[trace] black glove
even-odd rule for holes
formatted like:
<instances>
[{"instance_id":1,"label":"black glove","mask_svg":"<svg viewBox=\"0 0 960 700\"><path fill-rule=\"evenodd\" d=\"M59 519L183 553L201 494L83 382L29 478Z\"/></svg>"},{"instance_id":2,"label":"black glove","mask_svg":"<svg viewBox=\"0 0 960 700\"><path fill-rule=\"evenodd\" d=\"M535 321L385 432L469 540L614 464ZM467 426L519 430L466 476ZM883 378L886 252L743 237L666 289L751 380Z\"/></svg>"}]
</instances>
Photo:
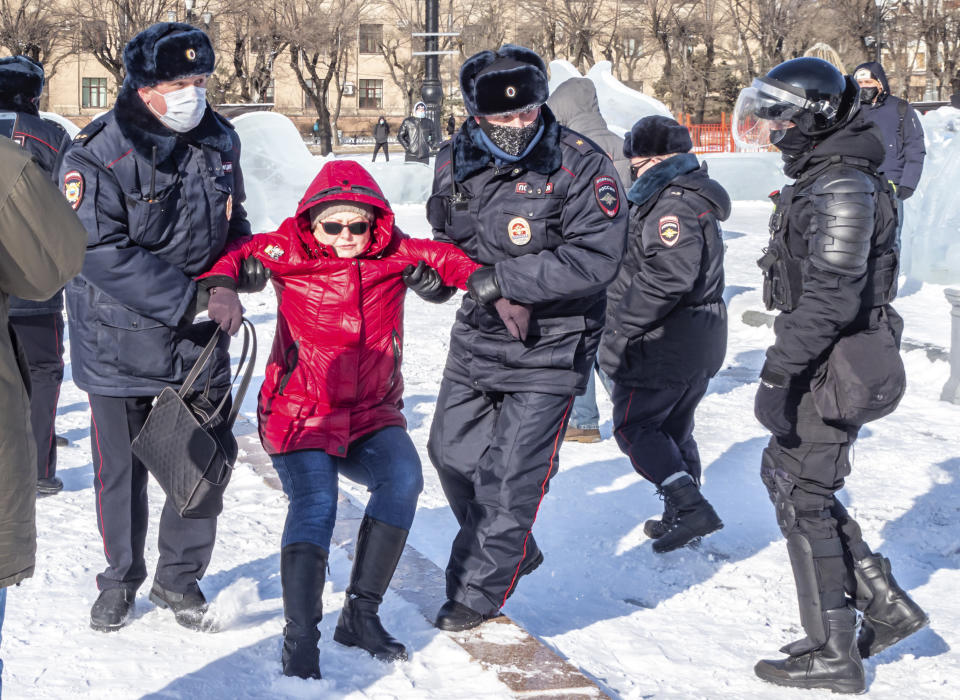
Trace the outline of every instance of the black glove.
<instances>
[{"instance_id":1,"label":"black glove","mask_svg":"<svg viewBox=\"0 0 960 700\"><path fill-rule=\"evenodd\" d=\"M271 275L270 271L264 267L261 261L252 255L242 260L240 267L236 291L245 293L262 291L265 287Z\"/></svg>"},{"instance_id":2,"label":"black glove","mask_svg":"<svg viewBox=\"0 0 960 700\"><path fill-rule=\"evenodd\" d=\"M209 290L209 300L207 305L208 315L210 319L218 323L221 329L231 335L235 335L240 329L242 325L243 311L237 292L225 287L214 287Z\"/></svg>"},{"instance_id":3,"label":"black glove","mask_svg":"<svg viewBox=\"0 0 960 700\"><path fill-rule=\"evenodd\" d=\"M791 446L799 441L796 434L797 407L789 383L790 378L770 370L765 366L761 373L761 381L756 394L754 412L758 421L765 427L785 446Z\"/></svg>"},{"instance_id":4,"label":"black glove","mask_svg":"<svg viewBox=\"0 0 960 700\"><path fill-rule=\"evenodd\" d=\"M526 340L531 314L531 307L527 305L517 304L507 299L501 297L494 302L494 306L501 319L505 325L510 335L523 341Z\"/></svg>"},{"instance_id":5,"label":"black glove","mask_svg":"<svg viewBox=\"0 0 960 700\"><path fill-rule=\"evenodd\" d=\"M502 297L502 293L496 277L494 266L484 266L479 268L471 274L467 281L468 293L481 304L488 304Z\"/></svg>"},{"instance_id":6,"label":"black glove","mask_svg":"<svg viewBox=\"0 0 960 700\"><path fill-rule=\"evenodd\" d=\"M456 287L445 286L438 272L421 259L417 265L407 265L401 274L403 280L406 286L426 301L433 303L442 303L446 301L456 292Z\"/></svg>"},{"instance_id":7,"label":"black glove","mask_svg":"<svg viewBox=\"0 0 960 700\"><path fill-rule=\"evenodd\" d=\"M901 200L905 200L909 198L915 193L915 189L910 187L900 185L896 189L896 196Z\"/></svg>"}]
</instances>

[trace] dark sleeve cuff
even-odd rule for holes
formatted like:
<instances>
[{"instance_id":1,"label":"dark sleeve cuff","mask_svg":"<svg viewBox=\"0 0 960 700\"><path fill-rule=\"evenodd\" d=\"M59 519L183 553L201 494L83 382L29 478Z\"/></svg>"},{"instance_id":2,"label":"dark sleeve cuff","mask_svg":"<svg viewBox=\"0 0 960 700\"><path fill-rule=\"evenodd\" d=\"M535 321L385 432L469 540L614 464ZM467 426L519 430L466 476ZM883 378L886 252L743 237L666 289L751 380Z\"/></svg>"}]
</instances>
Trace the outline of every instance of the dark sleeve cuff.
<instances>
[{"instance_id":1,"label":"dark sleeve cuff","mask_svg":"<svg viewBox=\"0 0 960 700\"><path fill-rule=\"evenodd\" d=\"M205 277L197 281L197 285L202 288L208 290L214 287L224 287L236 291L237 289L237 281L226 275L214 275Z\"/></svg>"},{"instance_id":2,"label":"dark sleeve cuff","mask_svg":"<svg viewBox=\"0 0 960 700\"><path fill-rule=\"evenodd\" d=\"M775 388L788 388L791 381L791 376L773 368L766 362L760 373L760 379L763 383Z\"/></svg>"}]
</instances>

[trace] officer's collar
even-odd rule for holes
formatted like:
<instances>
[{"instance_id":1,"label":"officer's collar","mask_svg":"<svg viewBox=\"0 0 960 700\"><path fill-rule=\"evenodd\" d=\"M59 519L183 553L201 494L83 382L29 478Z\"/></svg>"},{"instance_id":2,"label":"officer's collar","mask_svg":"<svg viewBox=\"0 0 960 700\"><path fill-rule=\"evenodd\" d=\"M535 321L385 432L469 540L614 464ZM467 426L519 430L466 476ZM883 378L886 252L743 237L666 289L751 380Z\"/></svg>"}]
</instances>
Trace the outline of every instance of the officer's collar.
<instances>
[{"instance_id":1,"label":"officer's collar","mask_svg":"<svg viewBox=\"0 0 960 700\"><path fill-rule=\"evenodd\" d=\"M453 149L455 168L454 174L457 181L462 182L477 172L489 166L492 160L492 155L484 146L482 130L473 118L468 118L453 139ZM543 123L543 131L539 141L529 153L512 165L543 174L548 175L559 169L562 163L562 152L560 146L560 126L547 106L543 105L540 110Z\"/></svg>"},{"instance_id":2,"label":"officer's collar","mask_svg":"<svg viewBox=\"0 0 960 700\"><path fill-rule=\"evenodd\" d=\"M700 166L698 159L693 153L683 153L671 157L655 165L637 179L633 184L627 194L628 200L635 205L642 206L656 194L660 192L678 176L697 170Z\"/></svg>"},{"instance_id":3,"label":"officer's collar","mask_svg":"<svg viewBox=\"0 0 960 700\"><path fill-rule=\"evenodd\" d=\"M185 134L179 134L165 127L149 110L138 94L137 90L124 85L121 89L114 107L115 120L123 136L131 141L138 155L151 159L155 146L157 160L162 161L169 157L176 147L179 139L208 146L222 152L229 151L232 147L232 138L229 132L220 122L212 109L208 105L199 125Z\"/></svg>"}]
</instances>

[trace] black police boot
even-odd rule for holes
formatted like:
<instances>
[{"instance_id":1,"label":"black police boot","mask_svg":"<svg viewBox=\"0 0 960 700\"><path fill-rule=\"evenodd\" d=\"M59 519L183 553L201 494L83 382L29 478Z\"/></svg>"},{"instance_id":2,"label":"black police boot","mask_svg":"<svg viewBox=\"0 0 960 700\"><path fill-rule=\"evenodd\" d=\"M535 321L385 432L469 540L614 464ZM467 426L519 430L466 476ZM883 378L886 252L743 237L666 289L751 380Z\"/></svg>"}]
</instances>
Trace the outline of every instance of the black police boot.
<instances>
[{"instance_id":1,"label":"black police boot","mask_svg":"<svg viewBox=\"0 0 960 700\"><path fill-rule=\"evenodd\" d=\"M929 623L929 619L924 612L897 583L892 575L890 561L878 553L854 562L854 572L857 583L855 605L864 613L858 643L861 658L867 658L880 652L918 631Z\"/></svg>"},{"instance_id":2,"label":"black police boot","mask_svg":"<svg viewBox=\"0 0 960 700\"><path fill-rule=\"evenodd\" d=\"M96 631L107 632L118 630L127 623L130 614L134 606L135 596L135 591L127 588L110 588L101 592L91 609L90 618L90 627Z\"/></svg>"},{"instance_id":3,"label":"black police boot","mask_svg":"<svg viewBox=\"0 0 960 700\"><path fill-rule=\"evenodd\" d=\"M448 599L438 612L434 625L439 629L447 631L464 631L477 627L490 618L456 601Z\"/></svg>"},{"instance_id":4,"label":"black police boot","mask_svg":"<svg viewBox=\"0 0 960 700\"><path fill-rule=\"evenodd\" d=\"M170 609L174 614L176 622L186 628L196 631L214 631L211 623L204 617L208 608L206 598L195 582L188 591L182 593L169 590L162 587L155 579L149 595L149 600L162 609Z\"/></svg>"},{"instance_id":5,"label":"black police boot","mask_svg":"<svg viewBox=\"0 0 960 700\"><path fill-rule=\"evenodd\" d=\"M64 487L62 480L56 476L48 478L38 478L37 483L37 493L38 497L43 497L58 494Z\"/></svg>"},{"instance_id":6,"label":"black police boot","mask_svg":"<svg viewBox=\"0 0 960 700\"><path fill-rule=\"evenodd\" d=\"M660 519L651 518L644 523L644 533L651 539L658 539L668 532L676 516L676 511L671 501L665 498L662 489L658 489L658 494L664 502L664 511Z\"/></svg>"},{"instance_id":7,"label":"black police boot","mask_svg":"<svg viewBox=\"0 0 960 700\"><path fill-rule=\"evenodd\" d=\"M823 623L827 634L825 644L811 650L806 640L784 647L784 651L792 654L783 660L761 660L755 666L755 674L764 681L783 686L809 689L820 688L839 693L862 693L865 689L865 679L863 667L856 643L857 624L856 613L853 609L846 607L823 611Z\"/></svg>"},{"instance_id":8,"label":"black police boot","mask_svg":"<svg viewBox=\"0 0 960 700\"><path fill-rule=\"evenodd\" d=\"M711 505L701 494L695 482L688 476L684 476L662 487L666 508L673 508L676 515L669 523L668 527L653 544L654 551L658 553L669 552L684 546L696 538L706 535L722 528L723 524Z\"/></svg>"},{"instance_id":9,"label":"black police boot","mask_svg":"<svg viewBox=\"0 0 960 700\"><path fill-rule=\"evenodd\" d=\"M325 579L328 552L314 544L299 542L284 546L281 552L281 577L283 604L285 620L282 660L283 675L320 679L318 642L321 636L317 626L322 618L322 596Z\"/></svg>"},{"instance_id":10,"label":"black police boot","mask_svg":"<svg viewBox=\"0 0 960 700\"><path fill-rule=\"evenodd\" d=\"M407 649L384 629L378 616L378 610L403 550L408 531L390 525L365 515L360 526L350 584L346 591L346 598L334 634L334 641L349 647L359 647L381 661L408 660Z\"/></svg>"}]
</instances>

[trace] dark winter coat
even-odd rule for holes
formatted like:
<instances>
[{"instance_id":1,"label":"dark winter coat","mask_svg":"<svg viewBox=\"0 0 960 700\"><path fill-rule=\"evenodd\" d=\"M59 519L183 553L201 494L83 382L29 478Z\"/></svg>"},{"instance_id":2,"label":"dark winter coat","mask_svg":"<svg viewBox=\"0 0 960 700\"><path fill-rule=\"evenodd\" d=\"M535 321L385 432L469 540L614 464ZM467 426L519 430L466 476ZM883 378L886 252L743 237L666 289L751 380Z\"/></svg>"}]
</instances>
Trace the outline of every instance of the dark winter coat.
<instances>
[{"instance_id":1,"label":"dark winter coat","mask_svg":"<svg viewBox=\"0 0 960 700\"><path fill-rule=\"evenodd\" d=\"M906 101L890 94L888 81L882 66L874 61L859 65L856 69L867 68L880 82L883 89L874 104L861 104L861 112L864 118L877 125L880 129L885 150L885 156L879 168L880 173L896 185L916 189L921 176L925 155L924 133L916 112Z\"/></svg>"},{"instance_id":2,"label":"dark winter coat","mask_svg":"<svg viewBox=\"0 0 960 700\"><path fill-rule=\"evenodd\" d=\"M708 177L707 166L699 164L694 154L683 154L669 159L651 168L635 182L628 194L630 205L630 230L623 267L608 289L607 321L598 357L601 367L619 384L635 387L652 387L686 384L714 376L721 366L726 352L727 316L722 296L724 288L722 232L719 223L728 218L731 210L730 199L720 184Z\"/></svg>"},{"instance_id":3,"label":"dark winter coat","mask_svg":"<svg viewBox=\"0 0 960 700\"><path fill-rule=\"evenodd\" d=\"M433 142L433 121L428 118L420 119L411 115L403 121L397 135L397 140L406 152L404 161L413 161L427 163L431 154Z\"/></svg>"},{"instance_id":4,"label":"dark winter coat","mask_svg":"<svg viewBox=\"0 0 960 700\"><path fill-rule=\"evenodd\" d=\"M387 143L390 132L389 124L386 121L380 122L379 119L374 128L373 134L375 143L379 144L383 143Z\"/></svg>"},{"instance_id":5,"label":"dark winter coat","mask_svg":"<svg viewBox=\"0 0 960 700\"><path fill-rule=\"evenodd\" d=\"M60 173L64 190L88 232L87 252L82 274L67 287L73 379L82 390L109 396L155 396L167 385L179 386L214 330L211 322L190 325L197 286L194 280L220 257L229 239L251 234L242 203L245 197L240 166L240 142L230 123L208 108L199 126L182 136L168 129L149 112L135 90L124 85L112 110L83 129L67 151ZM225 346L213 364L218 384L226 384L228 370Z\"/></svg>"},{"instance_id":6,"label":"dark winter coat","mask_svg":"<svg viewBox=\"0 0 960 700\"><path fill-rule=\"evenodd\" d=\"M523 342L511 336L492 305L482 305L466 295L454 325L444 377L487 391L533 391L568 395L583 393L602 330L607 286L615 278L623 254L627 224L626 204L611 160L595 146L557 123L548 107L542 107L543 129L540 139L520 161L501 167L495 167L475 119L468 118L452 140L443 143L437 156L432 196L428 202L428 218L438 240L453 242L478 263L495 266L497 280L504 298L533 306L529 337ZM450 204L454 178L464 201Z\"/></svg>"},{"instance_id":7,"label":"dark winter coat","mask_svg":"<svg viewBox=\"0 0 960 700\"><path fill-rule=\"evenodd\" d=\"M60 125L32 113L15 111L12 104L5 104L0 99L0 111L10 110L16 113L15 122L10 137L29 152L54 183L58 182L59 165L64 151L70 142L69 136ZM63 293L58 290L49 300L33 301L10 297L10 313L11 317L20 316L42 315L61 312L63 308Z\"/></svg>"},{"instance_id":8,"label":"dark winter coat","mask_svg":"<svg viewBox=\"0 0 960 700\"><path fill-rule=\"evenodd\" d=\"M5 138L0 138L0 417L0 589L14 584L33 574L36 545L35 509L36 493L36 458L26 381L29 374L25 356L19 353L8 323L8 295L15 294L25 299L45 300L79 271L83 260L86 233L58 190L50 182L49 174L35 164L28 153Z\"/></svg>"},{"instance_id":9,"label":"dark winter coat","mask_svg":"<svg viewBox=\"0 0 960 700\"><path fill-rule=\"evenodd\" d=\"M618 174L625 188L631 185L630 160L623 155L623 138L608 129L607 125L600 112L595 84L588 78L571 78L564 82L554 90L547 103L560 124L588 138L601 147L613 160Z\"/></svg>"},{"instance_id":10,"label":"dark winter coat","mask_svg":"<svg viewBox=\"0 0 960 700\"><path fill-rule=\"evenodd\" d=\"M375 180L354 161L333 161L324 167L308 188L294 217L286 219L277 232L255 236L233 249L214 266L207 279L212 285L225 280L235 284L242 258L256 256L270 271L279 302L276 332L259 398L258 412L261 441L269 454L316 448L344 457L350 444L365 435L388 426L406 426L402 410L403 382L401 367L403 340L403 306L406 290L400 272L422 259L439 272L445 284L465 289L466 279L479 267L454 246L407 236L394 226L394 215ZM357 201L374 207L377 214L369 249L357 258L338 258L334 250L317 242L311 230L309 209L320 202ZM340 190L346 181L360 191Z\"/></svg>"}]
</instances>

